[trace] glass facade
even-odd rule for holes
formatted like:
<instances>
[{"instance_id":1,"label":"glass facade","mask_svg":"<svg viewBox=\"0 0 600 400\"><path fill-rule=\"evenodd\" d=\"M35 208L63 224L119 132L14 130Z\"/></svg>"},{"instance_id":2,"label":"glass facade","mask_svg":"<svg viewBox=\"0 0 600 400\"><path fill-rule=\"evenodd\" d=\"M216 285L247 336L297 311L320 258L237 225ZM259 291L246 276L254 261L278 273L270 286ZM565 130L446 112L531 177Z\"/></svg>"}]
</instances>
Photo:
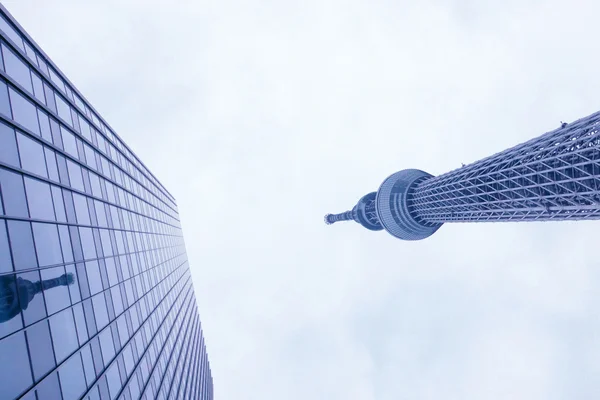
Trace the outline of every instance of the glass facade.
<instances>
[{"instance_id":1,"label":"glass facade","mask_svg":"<svg viewBox=\"0 0 600 400\"><path fill-rule=\"evenodd\" d=\"M213 399L213 385L175 200L130 150L7 12L0 5L0 357L0 398L49 399Z\"/></svg>"}]
</instances>

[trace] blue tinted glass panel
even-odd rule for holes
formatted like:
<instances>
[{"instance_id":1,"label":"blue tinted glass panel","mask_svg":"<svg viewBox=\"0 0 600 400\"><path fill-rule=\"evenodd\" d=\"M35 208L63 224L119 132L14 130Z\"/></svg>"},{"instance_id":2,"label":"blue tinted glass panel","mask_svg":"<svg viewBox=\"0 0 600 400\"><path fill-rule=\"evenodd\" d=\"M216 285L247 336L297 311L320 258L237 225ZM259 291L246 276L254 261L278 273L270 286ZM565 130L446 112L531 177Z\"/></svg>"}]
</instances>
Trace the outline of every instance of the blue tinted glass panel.
<instances>
[{"instance_id":1,"label":"blue tinted glass panel","mask_svg":"<svg viewBox=\"0 0 600 400\"><path fill-rule=\"evenodd\" d=\"M5 291L3 300L7 306L7 310L3 316L2 323L0 323L0 338L8 335L22 328L23 327L21 315L20 316L21 311L17 294L14 288L16 288L16 277L13 275L5 275L0 277L3 287L12 289L9 291Z\"/></svg>"},{"instance_id":2,"label":"blue tinted glass panel","mask_svg":"<svg viewBox=\"0 0 600 400\"><path fill-rule=\"evenodd\" d=\"M72 352L78 347L78 341L72 311L71 309L67 309L50 317L50 327L53 339L55 350L56 360L60 363Z\"/></svg>"},{"instance_id":3,"label":"blue tinted glass panel","mask_svg":"<svg viewBox=\"0 0 600 400\"><path fill-rule=\"evenodd\" d=\"M8 241L8 237L6 229L6 225L4 220L0 218L0 272L9 272L13 271L12 263Z\"/></svg>"},{"instance_id":4,"label":"blue tinted glass panel","mask_svg":"<svg viewBox=\"0 0 600 400\"><path fill-rule=\"evenodd\" d=\"M19 157L18 154L15 134L15 130L0 122L0 161L9 165L17 167L20 167Z\"/></svg>"},{"instance_id":5,"label":"blue tinted glass panel","mask_svg":"<svg viewBox=\"0 0 600 400\"><path fill-rule=\"evenodd\" d=\"M81 304L77 304L73 306L73 310L79 341L80 344L82 344L88 340L88 335L83 308Z\"/></svg>"},{"instance_id":6,"label":"blue tinted glass panel","mask_svg":"<svg viewBox=\"0 0 600 400\"><path fill-rule=\"evenodd\" d=\"M64 82L63 81L53 69L53 68L50 67L48 68L51 80L52 80L63 93L66 93L65 86Z\"/></svg>"},{"instance_id":7,"label":"blue tinted glass panel","mask_svg":"<svg viewBox=\"0 0 600 400\"><path fill-rule=\"evenodd\" d=\"M46 220L55 220L54 209L51 197L50 185L42 181L33 178L25 177L24 180L29 208L31 218Z\"/></svg>"},{"instance_id":8,"label":"blue tinted glass panel","mask_svg":"<svg viewBox=\"0 0 600 400\"><path fill-rule=\"evenodd\" d=\"M39 123L40 125L41 135L43 139L50 143L53 143L52 132L50 127L50 123L48 115L44 112L39 109L37 110L38 114Z\"/></svg>"},{"instance_id":9,"label":"blue tinted glass panel","mask_svg":"<svg viewBox=\"0 0 600 400\"><path fill-rule=\"evenodd\" d=\"M22 175L0 168L0 189L2 194L4 207L4 213L8 216L23 217L28 218L27 201L26 203L24 184Z\"/></svg>"},{"instance_id":10,"label":"blue tinted glass panel","mask_svg":"<svg viewBox=\"0 0 600 400\"><path fill-rule=\"evenodd\" d=\"M26 65L21 59L3 44L2 45L2 50L5 66L5 70L10 77L12 78L20 85L29 92L33 94L33 89L30 72L29 68Z\"/></svg>"},{"instance_id":11,"label":"blue tinted glass panel","mask_svg":"<svg viewBox=\"0 0 600 400\"><path fill-rule=\"evenodd\" d=\"M95 170L97 170L96 159L94 151L91 147L86 144L87 145L84 145L85 150L85 154L87 165L94 169Z\"/></svg>"},{"instance_id":12,"label":"blue tinted glass panel","mask_svg":"<svg viewBox=\"0 0 600 400\"><path fill-rule=\"evenodd\" d=\"M59 234L61 243L61 247L63 256L65 262L73 262L74 260L73 255L73 251L71 246L71 242L68 227L63 225L59 225L58 230L59 228Z\"/></svg>"},{"instance_id":13,"label":"blue tinted glass panel","mask_svg":"<svg viewBox=\"0 0 600 400\"><path fill-rule=\"evenodd\" d=\"M78 224L83 225L90 225L90 216L87 203L86 197L76 193L73 193L73 198L77 219Z\"/></svg>"},{"instance_id":14,"label":"blue tinted glass panel","mask_svg":"<svg viewBox=\"0 0 600 400\"><path fill-rule=\"evenodd\" d=\"M97 258L97 255L95 245L91 228L79 228L81 242L83 249L83 254L86 259L93 259Z\"/></svg>"},{"instance_id":15,"label":"blue tinted glass panel","mask_svg":"<svg viewBox=\"0 0 600 400\"><path fill-rule=\"evenodd\" d=\"M112 286L118 284L118 280L114 258L110 257L105 259L106 268L109 282L111 287Z\"/></svg>"},{"instance_id":16,"label":"blue tinted glass panel","mask_svg":"<svg viewBox=\"0 0 600 400\"><path fill-rule=\"evenodd\" d=\"M43 147L40 143L33 140L18 132L17 135L17 139L22 168L27 171L48 178L45 162Z\"/></svg>"},{"instance_id":17,"label":"blue tinted glass panel","mask_svg":"<svg viewBox=\"0 0 600 400\"><path fill-rule=\"evenodd\" d=\"M66 222L66 214L61 188L51 185L52 200L56 217L57 222Z\"/></svg>"},{"instance_id":18,"label":"blue tinted glass panel","mask_svg":"<svg viewBox=\"0 0 600 400\"><path fill-rule=\"evenodd\" d=\"M10 88L9 91L9 95L12 108L13 120L40 137L40 131L38 123L36 107L28 100Z\"/></svg>"},{"instance_id":19,"label":"blue tinted glass panel","mask_svg":"<svg viewBox=\"0 0 600 400\"><path fill-rule=\"evenodd\" d=\"M49 177L49 179L56 182L60 182L57 162L56 157L54 151L50 150L49 148L45 147L44 149Z\"/></svg>"},{"instance_id":20,"label":"blue tinted glass panel","mask_svg":"<svg viewBox=\"0 0 600 400\"><path fill-rule=\"evenodd\" d=\"M97 200L94 200L94 206L96 213L98 224L98 226L105 228L107 228L108 227L108 223L105 211L105 207L103 203Z\"/></svg>"},{"instance_id":21,"label":"blue tinted glass panel","mask_svg":"<svg viewBox=\"0 0 600 400\"><path fill-rule=\"evenodd\" d=\"M76 158L78 158L78 153L76 139L74 135L66 129L64 129L61 125L60 130L64 149L67 153Z\"/></svg>"},{"instance_id":22,"label":"blue tinted glass panel","mask_svg":"<svg viewBox=\"0 0 600 400\"><path fill-rule=\"evenodd\" d=\"M70 264L65 266L66 272L70 274L74 277L74 283L70 285L69 286L69 290L71 298L72 303L75 303L81 301L81 296L79 288L80 284L78 278L78 274L77 274L75 266L72 264Z\"/></svg>"},{"instance_id":23,"label":"blue tinted glass panel","mask_svg":"<svg viewBox=\"0 0 600 400\"><path fill-rule=\"evenodd\" d=\"M62 140L62 136L59 125L53 118L49 118L52 136L52 141L59 149L64 150L63 142Z\"/></svg>"},{"instance_id":24,"label":"blue tinted glass panel","mask_svg":"<svg viewBox=\"0 0 600 400\"><path fill-rule=\"evenodd\" d=\"M113 363L113 364L109 369L106 376L108 383L111 399L115 399L119 392L121 388L121 384L118 367L117 363Z\"/></svg>"},{"instance_id":25,"label":"blue tinted glass panel","mask_svg":"<svg viewBox=\"0 0 600 400\"><path fill-rule=\"evenodd\" d=\"M48 282L44 285L44 289L43 293L45 298L47 310L50 315L71 305L68 285L69 287L70 282L74 282L73 276L66 275L64 267L60 267L44 269L40 270L42 279Z\"/></svg>"},{"instance_id":26,"label":"blue tinted glass panel","mask_svg":"<svg viewBox=\"0 0 600 400\"><path fill-rule=\"evenodd\" d=\"M92 295L99 293L103 290L98 261L85 262L88 280L90 291Z\"/></svg>"},{"instance_id":27,"label":"blue tinted glass panel","mask_svg":"<svg viewBox=\"0 0 600 400\"><path fill-rule=\"evenodd\" d=\"M67 166L66 164L66 160L64 156L60 154L56 154L56 157L58 166L60 182L61 183L65 185L70 185L68 174Z\"/></svg>"},{"instance_id":28,"label":"blue tinted glass panel","mask_svg":"<svg viewBox=\"0 0 600 400\"><path fill-rule=\"evenodd\" d=\"M81 191L85 190L82 176L81 171L81 167L70 160L67 160L67 165L71 186L73 188Z\"/></svg>"},{"instance_id":29,"label":"blue tinted glass panel","mask_svg":"<svg viewBox=\"0 0 600 400\"><path fill-rule=\"evenodd\" d=\"M43 297L39 291L37 291L41 284L41 280L39 271L33 271L31 272L23 273L17 275L17 284L19 293L20 303L25 324L25 325L29 325L47 316Z\"/></svg>"},{"instance_id":30,"label":"blue tinted glass panel","mask_svg":"<svg viewBox=\"0 0 600 400\"><path fill-rule=\"evenodd\" d=\"M37 264L36 259L31 228L31 224L29 222L9 220L11 221L7 221L10 241L12 245L13 260L16 271L29 268L36 268Z\"/></svg>"},{"instance_id":31,"label":"blue tinted glass panel","mask_svg":"<svg viewBox=\"0 0 600 400\"><path fill-rule=\"evenodd\" d=\"M92 301L95 317L97 328L100 329L104 328L109 322L106 304L102 293L100 293L93 297L92 296Z\"/></svg>"},{"instance_id":32,"label":"blue tinted glass panel","mask_svg":"<svg viewBox=\"0 0 600 400\"><path fill-rule=\"evenodd\" d=\"M84 371L87 383L89 385L94 381L96 377L94 369L91 351L89 346L82 347L81 353L84 369Z\"/></svg>"},{"instance_id":33,"label":"blue tinted glass panel","mask_svg":"<svg viewBox=\"0 0 600 400\"><path fill-rule=\"evenodd\" d=\"M8 89L6 84L2 81L0 81L0 112L11 119L12 115L8 94Z\"/></svg>"},{"instance_id":34,"label":"blue tinted glass panel","mask_svg":"<svg viewBox=\"0 0 600 400\"><path fill-rule=\"evenodd\" d=\"M61 264L63 262L60 242L57 227L58 226L54 224L40 223L33 223L32 225L38 258L38 262L40 267L57 264Z\"/></svg>"},{"instance_id":35,"label":"blue tinted glass panel","mask_svg":"<svg viewBox=\"0 0 600 400\"><path fill-rule=\"evenodd\" d=\"M55 113L57 113L57 109L54 95L54 91L45 83L44 84L44 90L46 99L46 103L49 108Z\"/></svg>"},{"instance_id":36,"label":"blue tinted glass panel","mask_svg":"<svg viewBox=\"0 0 600 400\"><path fill-rule=\"evenodd\" d=\"M7 37L16 45L22 50L25 51L22 38L9 23L5 20L3 16L0 16L0 28Z\"/></svg>"},{"instance_id":37,"label":"blue tinted glass panel","mask_svg":"<svg viewBox=\"0 0 600 400\"><path fill-rule=\"evenodd\" d=\"M75 210L74 207L73 201L72 192L71 192L64 189L62 190L66 213L67 217L67 221L72 224L76 224Z\"/></svg>"},{"instance_id":38,"label":"blue tinted glass panel","mask_svg":"<svg viewBox=\"0 0 600 400\"><path fill-rule=\"evenodd\" d=\"M27 330L27 339L30 352L34 376L36 381L56 366L50 334L48 322L45 320L31 326Z\"/></svg>"},{"instance_id":39,"label":"blue tinted glass panel","mask_svg":"<svg viewBox=\"0 0 600 400\"><path fill-rule=\"evenodd\" d=\"M42 103L45 104L45 98L42 80L41 79L37 74L32 72L33 89L35 97Z\"/></svg>"},{"instance_id":40,"label":"blue tinted glass panel","mask_svg":"<svg viewBox=\"0 0 600 400\"><path fill-rule=\"evenodd\" d=\"M72 124L70 108L66 102L62 99L62 97L57 94L56 94L55 98L56 102L57 110L59 117L60 117L70 126L72 126Z\"/></svg>"},{"instance_id":41,"label":"blue tinted glass panel","mask_svg":"<svg viewBox=\"0 0 600 400\"><path fill-rule=\"evenodd\" d=\"M0 380L2 397L8 399L15 398L24 391L33 383L28 358L27 347L23 331L18 333L0 341L0 352L3 360L10 360L10 362L4 362L0 363Z\"/></svg>"},{"instance_id":42,"label":"blue tinted glass panel","mask_svg":"<svg viewBox=\"0 0 600 400\"><path fill-rule=\"evenodd\" d=\"M93 196L100 198L102 198L102 194L101 190L99 176L92 172L91 171L89 175L90 179L91 187Z\"/></svg>"},{"instance_id":43,"label":"blue tinted glass panel","mask_svg":"<svg viewBox=\"0 0 600 400\"><path fill-rule=\"evenodd\" d=\"M99 337L103 358L105 362L109 362L114 357L115 353L114 347L111 330L110 329L106 329L100 333Z\"/></svg>"},{"instance_id":44,"label":"blue tinted glass panel","mask_svg":"<svg viewBox=\"0 0 600 400\"><path fill-rule=\"evenodd\" d=\"M110 240L109 231L105 229L101 229L100 232L103 250L105 256L110 256L114 255L111 244Z\"/></svg>"},{"instance_id":45,"label":"blue tinted glass panel","mask_svg":"<svg viewBox=\"0 0 600 400\"><path fill-rule=\"evenodd\" d=\"M86 388L86 386L81 358L79 354L77 354L70 358L59 370L59 374L62 392L63 394L63 400L73 400L77 399L82 395Z\"/></svg>"},{"instance_id":46,"label":"blue tinted glass panel","mask_svg":"<svg viewBox=\"0 0 600 400\"><path fill-rule=\"evenodd\" d=\"M53 372L52 374L47 377L37 386L36 390L38 399L61 399L61 394L60 389L57 372Z\"/></svg>"}]
</instances>

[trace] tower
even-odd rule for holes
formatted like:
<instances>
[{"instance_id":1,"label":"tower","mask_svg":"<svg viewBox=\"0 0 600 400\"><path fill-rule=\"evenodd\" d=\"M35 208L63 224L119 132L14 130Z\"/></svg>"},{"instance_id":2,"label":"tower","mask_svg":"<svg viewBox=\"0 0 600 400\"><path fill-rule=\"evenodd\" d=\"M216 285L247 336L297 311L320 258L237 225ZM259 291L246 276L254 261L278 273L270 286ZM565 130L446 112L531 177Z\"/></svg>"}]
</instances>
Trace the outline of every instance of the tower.
<instances>
[{"instance_id":1,"label":"tower","mask_svg":"<svg viewBox=\"0 0 600 400\"><path fill-rule=\"evenodd\" d=\"M335 215L326 215L326 223L352 219L363 224L362 215L369 215L369 226L379 226L397 238L407 240L418 240L427 238L437 231L444 223L466 222L534 221L600 219L600 111L570 124L561 123L560 127L531 140L481 160L435 177L418 169L408 169L397 172L385 179L374 196L369 194L374 200L369 205L369 211L361 214L359 206L363 200L351 211Z\"/></svg>"}]
</instances>

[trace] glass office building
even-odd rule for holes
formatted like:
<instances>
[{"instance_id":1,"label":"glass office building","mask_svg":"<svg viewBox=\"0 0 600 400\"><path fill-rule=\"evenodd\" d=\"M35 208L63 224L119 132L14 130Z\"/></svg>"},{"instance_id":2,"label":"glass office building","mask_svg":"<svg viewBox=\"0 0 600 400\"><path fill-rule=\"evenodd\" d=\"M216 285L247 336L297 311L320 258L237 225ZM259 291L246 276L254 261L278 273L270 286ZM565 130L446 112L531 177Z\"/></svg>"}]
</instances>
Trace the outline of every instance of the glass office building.
<instances>
[{"instance_id":1,"label":"glass office building","mask_svg":"<svg viewBox=\"0 0 600 400\"><path fill-rule=\"evenodd\" d=\"M51 399L213 399L212 379L198 313L175 200L8 13L0 7L0 398Z\"/></svg>"}]
</instances>

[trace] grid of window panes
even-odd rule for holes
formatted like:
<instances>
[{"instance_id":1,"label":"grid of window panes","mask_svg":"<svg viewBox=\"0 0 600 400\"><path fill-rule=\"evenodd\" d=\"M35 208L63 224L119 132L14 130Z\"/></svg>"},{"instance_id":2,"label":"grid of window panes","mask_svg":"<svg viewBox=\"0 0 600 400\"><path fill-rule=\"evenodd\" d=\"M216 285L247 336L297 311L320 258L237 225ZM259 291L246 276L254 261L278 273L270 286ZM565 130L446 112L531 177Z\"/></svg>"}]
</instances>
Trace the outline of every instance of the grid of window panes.
<instances>
[{"instance_id":1,"label":"grid of window panes","mask_svg":"<svg viewBox=\"0 0 600 400\"><path fill-rule=\"evenodd\" d=\"M192 286L175 200L104 122L7 12L0 6L0 356L0 398L53 399L213 398L212 380Z\"/></svg>"}]
</instances>

